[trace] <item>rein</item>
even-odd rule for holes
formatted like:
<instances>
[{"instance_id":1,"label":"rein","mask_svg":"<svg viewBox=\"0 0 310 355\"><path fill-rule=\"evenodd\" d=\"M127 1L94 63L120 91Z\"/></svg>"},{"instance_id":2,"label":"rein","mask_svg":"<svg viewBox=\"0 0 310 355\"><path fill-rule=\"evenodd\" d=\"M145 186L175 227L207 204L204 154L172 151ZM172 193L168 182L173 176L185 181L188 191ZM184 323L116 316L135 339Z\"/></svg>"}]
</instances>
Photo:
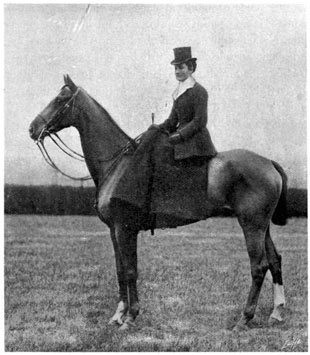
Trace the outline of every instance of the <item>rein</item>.
<instances>
[{"instance_id":1,"label":"rein","mask_svg":"<svg viewBox=\"0 0 310 355\"><path fill-rule=\"evenodd\" d=\"M46 149L42 140L41 141L37 141L36 143L44 159L49 166L53 168L64 176L76 181L84 181L92 179L90 175L82 177L74 177L63 172L54 162L48 153Z\"/></svg>"},{"instance_id":2,"label":"rein","mask_svg":"<svg viewBox=\"0 0 310 355\"><path fill-rule=\"evenodd\" d=\"M57 171L62 175L73 180L78 181L85 181L90 180L93 178L89 175L82 177L75 177L68 174L62 171L55 163L50 156L45 147L43 140L35 141L44 159L48 165ZM129 147L133 145L129 141L125 146L108 158L102 159L100 161L108 162L111 161L112 163L108 170L106 172L108 178L110 173L123 155L129 151ZM70 154L60 147L50 134L48 135L57 146L68 155L80 161L86 161L83 159L79 159ZM80 155L72 150L74 153ZM71 150L71 149L69 147L67 148Z\"/></svg>"},{"instance_id":3,"label":"rein","mask_svg":"<svg viewBox=\"0 0 310 355\"><path fill-rule=\"evenodd\" d=\"M54 136L50 135L49 136L54 143L56 145L66 154L76 160L84 162L85 160L84 156L76 152L65 144L59 136L55 133L54 134L54 135L71 153L67 152L53 137ZM71 154L72 153L74 154Z\"/></svg>"},{"instance_id":4,"label":"rein","mask_svg":"<svg viewBox=\"0 0 310 355\"><path fill-rule=\"evenodd\" d=\"M80 90L79 87L76 91L64 106L59 109L53 119L45 124L36 142L37 145L44 159L48 165L57 171L62 175L72 180L79 181L83 181L90 180L93 178L89 175L82 177L75 177L68 174L62 171L55 163L50 156L44 144L44 137L42 138L43 134L44 134L51 138L54 144L66 154L72 158L80 161L85 162L84 156L78 153L66 145L59 136L55 133L49 132L49 128L50 128L61 119L62 115L71 107L73 112L74 104L74 100ZM107 176L115 165L123 155L124 153L128 152L130 146L136 147L140 139L139 135L135 140L131 140L123 147L114 153L109 157L100 159L101 162L107 162L111 161L112 163L107 172ZM53 134L63 146L71 152L66 151L52 136ZM38 116L44 121L47 121L40 115Z\"/></svg>"}]
</instances>

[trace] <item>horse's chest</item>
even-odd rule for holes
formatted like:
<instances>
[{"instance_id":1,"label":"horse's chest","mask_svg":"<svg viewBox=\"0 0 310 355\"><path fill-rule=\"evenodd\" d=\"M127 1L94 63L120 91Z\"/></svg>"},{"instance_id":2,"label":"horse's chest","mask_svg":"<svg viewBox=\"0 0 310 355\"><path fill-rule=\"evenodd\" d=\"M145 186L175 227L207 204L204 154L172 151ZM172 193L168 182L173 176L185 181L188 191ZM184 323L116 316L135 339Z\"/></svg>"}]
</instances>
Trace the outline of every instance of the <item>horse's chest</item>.
<instances>
[{"instance_id":1,"label":"horse's chest","mask_svg":"<svg viewBox=\"0 0 310 355\"><path fill-rule=\"evenodd\" d=\"M108 213L111 199L116 188L119 182L123 175L126 171L130 160L126 157L124 157L112 172L108 176L100 187L97 196L97 206L99 213L104 214Z\"/></svg>"}]
</instances>

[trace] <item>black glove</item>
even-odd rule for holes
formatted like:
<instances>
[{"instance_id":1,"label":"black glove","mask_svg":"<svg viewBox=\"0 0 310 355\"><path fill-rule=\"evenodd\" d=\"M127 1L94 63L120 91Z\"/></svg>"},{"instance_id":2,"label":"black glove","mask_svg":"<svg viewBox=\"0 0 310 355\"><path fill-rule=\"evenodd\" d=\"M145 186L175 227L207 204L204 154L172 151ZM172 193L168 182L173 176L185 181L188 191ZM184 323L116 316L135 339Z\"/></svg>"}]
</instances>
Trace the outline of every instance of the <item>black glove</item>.
<instances>
[{"instance_id":1,"label":"black glove","mask_svg":"<svg viewBox=\"0 0 310 355\"><path fill-rule=\"evenodd\" d=\"M159 130L160 129L159 125L155 124L151 124L148 129L149 130L153 130L154 129Z\"/></svg>"},{"instance_id":2,"label":"black glove","mask_svg":"<svg viewBox=\"0 0 310 355\"><path fill-rule=\"evenodd\" d=\"M172 133L174 134L170 135L168 140L170 144L171 143L173 145L175 145L182 142L182 135L181 137L180 133Z\"/></svg>"}]
</instances>

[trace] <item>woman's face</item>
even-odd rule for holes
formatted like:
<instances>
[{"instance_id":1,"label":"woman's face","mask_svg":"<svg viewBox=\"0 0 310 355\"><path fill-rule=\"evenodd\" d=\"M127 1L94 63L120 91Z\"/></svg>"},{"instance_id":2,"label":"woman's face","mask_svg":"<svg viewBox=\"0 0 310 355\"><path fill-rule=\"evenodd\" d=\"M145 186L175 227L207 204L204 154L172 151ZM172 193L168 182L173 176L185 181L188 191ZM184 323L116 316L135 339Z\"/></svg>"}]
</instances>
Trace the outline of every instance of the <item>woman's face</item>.
<instances>
[{"instance_id":1,"label":"woman's face","mask_svg":"<svg viewBox=\"0 0 310 355\"><path fill-rule=\"evenodd\" d=\"M188 66L184 63L177 65L175 65L175 75L177 80L180 81L184 81L192 74L192 70L189 70Z\"/></svg>"}]
</instances>

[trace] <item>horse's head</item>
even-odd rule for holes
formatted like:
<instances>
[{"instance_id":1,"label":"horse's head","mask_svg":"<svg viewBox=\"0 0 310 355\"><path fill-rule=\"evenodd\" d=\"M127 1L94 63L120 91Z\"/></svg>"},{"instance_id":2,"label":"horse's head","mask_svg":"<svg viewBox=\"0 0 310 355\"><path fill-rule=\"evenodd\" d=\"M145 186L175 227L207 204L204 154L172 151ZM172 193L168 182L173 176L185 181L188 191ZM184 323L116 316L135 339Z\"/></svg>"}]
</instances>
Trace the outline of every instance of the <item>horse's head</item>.
<instances>
[{"instance_id":1,"label":"horse's head","mask_svg":"<svg viewBox=\"0 0 310 355\"><path fill-rule=\"evenodd\" d=\"M29 128L29 133L31 138L36 141L40 141L44 139L47 135L51 133L55 133L61 130L74 124L74 119L72 114L74 109L74 104L76 96L80 89L76 86L67 74L64 78L65 85L62 88L59 93L46 107L32 122Z\"/></svg>"}]
</instances>

